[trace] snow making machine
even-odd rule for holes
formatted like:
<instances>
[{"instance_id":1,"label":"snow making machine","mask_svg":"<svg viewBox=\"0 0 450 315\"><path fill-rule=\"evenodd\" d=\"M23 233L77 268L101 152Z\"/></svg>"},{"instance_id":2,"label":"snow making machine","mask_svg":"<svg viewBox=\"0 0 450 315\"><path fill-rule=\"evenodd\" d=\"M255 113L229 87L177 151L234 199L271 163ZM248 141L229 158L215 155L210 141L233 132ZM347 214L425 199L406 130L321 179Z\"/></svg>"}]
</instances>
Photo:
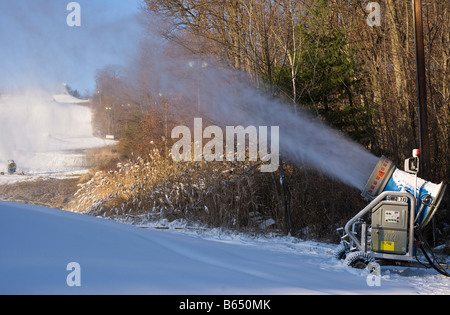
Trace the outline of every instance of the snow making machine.
<instances>
[{"instance_id":1,"label":"snow making machine","mask_svg":"<svg viewBox=\"0 0 450 315\"><path fill-rule=\"evenodd\" d=\"M7 168L8 174L11 174L9 175L15 174L17 170L17 166L15 162L13 161L15 160L8 160Z\"/></svg>"},{"instance_id":2,"label":"snow making machine","mask_svg":"<svg viewBox=\"0 0 450 315\"><path fill-rule=\"evenodd\" d=\"M405 171L397 169L389 159L382 157L377 164L362 194L370 203L355 216L347 222L346 226L337 230L341 235L341 244L335 254L337 259L345 259L345 264L353 267L362 269L370 266L376 262L380 264L391 264L424 265L418 258L418 248L423 253L424 259L429 262L425 266L435 268L439 273L450 276L447 270L449 266L438 262L431 248L427 243L422 232L436 213L444 196L447 184L435 184L424 180L418 177L420 150L413 150L413 157L405 160Z\"/></svg>"}]
</instances>

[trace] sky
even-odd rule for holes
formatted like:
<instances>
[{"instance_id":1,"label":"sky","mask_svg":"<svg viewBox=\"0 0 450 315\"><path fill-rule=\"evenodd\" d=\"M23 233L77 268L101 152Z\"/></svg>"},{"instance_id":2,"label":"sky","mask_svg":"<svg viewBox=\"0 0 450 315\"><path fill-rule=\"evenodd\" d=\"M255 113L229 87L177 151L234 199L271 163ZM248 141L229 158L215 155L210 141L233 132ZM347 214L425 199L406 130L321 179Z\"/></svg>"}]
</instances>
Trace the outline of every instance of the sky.
<instances>
[{"instance_id":1,"label":"sky","mask_svg":"<svg viewBox=\"0 0 450 315\"><path fill-rule=\"evenodd\" d=\"M122 65L130 59L138 45L140 30L136 17L139 12L140 0L78 0L79 10L68 7L70 0L0 0L0 92L34 86L51 87L65 83L82 93L91 93L95 91L95 79L96 71L108 65ZM76 21L72 16L79 11L80 26L69 26L67 20Z\"/></svg>"}]
</instances>

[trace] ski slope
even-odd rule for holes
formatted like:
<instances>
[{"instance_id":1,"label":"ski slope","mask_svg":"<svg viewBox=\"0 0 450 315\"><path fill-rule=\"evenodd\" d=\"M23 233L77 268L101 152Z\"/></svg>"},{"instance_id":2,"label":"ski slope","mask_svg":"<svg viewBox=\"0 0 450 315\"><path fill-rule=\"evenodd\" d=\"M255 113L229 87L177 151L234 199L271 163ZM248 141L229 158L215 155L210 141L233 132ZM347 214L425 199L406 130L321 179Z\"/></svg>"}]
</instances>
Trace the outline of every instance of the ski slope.
<instances>
[{"instance_id":1,"label":"ski slope","mask_svg":"<svg viewBox=\"0 0 450 315\"><path fill-rule=\"evenodd\" d=\"M380 286L368 286L367 281L368 271L352 269L335 260L332 254L334 246L310 241L305 242L289 237L253 237L214 230L203 231L142 228L99 218L31 205L0 202L0 294L171 294L253 295L342 294L450 294L450 280L430 270L409 268L383 267ZM70 262L78 262L80 286L69 286L66 278L72 279L72 269L66 270Z\"/></svg>"},{"instance_id":2,"label":"ski slope","mask_svg":"<svg viewBox=\"0 0 450 315\"><path fill-rule=\"evenodd\" d=\"M87 102L75 98L65 93L55 95L39 90L35 90L12 95L0 95L0 171L6 172L7 160L14 160L19 170L24 172L28 176L33 176L63 174L72 174L86 170L90 164L82 150L105 146L116 142L94 137L91 122L91 112L90 107L82 104ZM25 179L21 176L0 176L0 183L7 183Z\"/></svg>"}]
</instances>

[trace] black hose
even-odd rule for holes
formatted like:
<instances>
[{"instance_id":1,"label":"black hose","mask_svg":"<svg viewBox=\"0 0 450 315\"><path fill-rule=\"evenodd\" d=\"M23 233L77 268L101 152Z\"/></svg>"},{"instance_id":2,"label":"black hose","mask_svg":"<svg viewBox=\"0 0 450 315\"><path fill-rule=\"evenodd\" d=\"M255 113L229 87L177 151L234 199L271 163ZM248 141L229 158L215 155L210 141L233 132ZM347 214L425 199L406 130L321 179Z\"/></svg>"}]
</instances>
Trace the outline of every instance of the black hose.
<instances>
[{"instance_id":1,"label":"black hose","mask_svg":"<svg viewBox=\"0 0 450 315\"><path fill-rule=\"evenodd\" d=\"M438 262L435 262L436 260L433 253L432 255L435 261L432 261L426 252L423 245L420 245L420 247L425 257L430 264L432 268L436 270L439 273L447 277L450 277L450 273L449 273L443 268L442 268Z\"/></svg>"},{"instance_id":2,"label":"black hose","mask_svg":"<svg viewBox=\"0 0 450 315\"><path fill-rule=\"evenodd\" d=\"M419 246L430 266L434 269L439 273L447 277L450 277L450 273L445 270L440 264L437 260L431 247L423 238L421 233L417 230L416 231L416 238L421 242ZM425 245L427 247L429 252L433 259L433 261L430 257L425 249Z\"/></svg>"}]
</instances>

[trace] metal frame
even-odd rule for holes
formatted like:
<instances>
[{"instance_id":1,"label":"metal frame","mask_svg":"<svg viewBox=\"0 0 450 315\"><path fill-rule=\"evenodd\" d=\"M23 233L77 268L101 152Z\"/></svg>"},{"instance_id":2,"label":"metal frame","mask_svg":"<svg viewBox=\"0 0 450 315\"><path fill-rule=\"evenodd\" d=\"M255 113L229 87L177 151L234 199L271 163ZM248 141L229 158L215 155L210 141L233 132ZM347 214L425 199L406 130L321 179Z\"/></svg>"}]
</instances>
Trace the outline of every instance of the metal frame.
<instances>
[{"instance_id":1,"label":"metal frame","mask_svg":"<svg viewBox=\"0 0 450 315\"><path fill-rule=\"evenodd\" d=\"M415 214L416 201L413 195L406 192L396 192L388 191L382 193L378 196L368 205L349 221L347 223L344 229L345 235L349 237L352 243L362 252L370 253L374 258L403 261L409 261L407 262L415 261L414 244L414 236ZM355 236L355 225L361 221L358 221L364 217L368 212L373 210L380 202L384 200L388 196L396 196L405 197L410 200L409 207L409 239L408 250L405 255L380 253L371 251L367 251L367 224L362 222L361 233L361 241Z\"/></svg>"}]
</instances>

